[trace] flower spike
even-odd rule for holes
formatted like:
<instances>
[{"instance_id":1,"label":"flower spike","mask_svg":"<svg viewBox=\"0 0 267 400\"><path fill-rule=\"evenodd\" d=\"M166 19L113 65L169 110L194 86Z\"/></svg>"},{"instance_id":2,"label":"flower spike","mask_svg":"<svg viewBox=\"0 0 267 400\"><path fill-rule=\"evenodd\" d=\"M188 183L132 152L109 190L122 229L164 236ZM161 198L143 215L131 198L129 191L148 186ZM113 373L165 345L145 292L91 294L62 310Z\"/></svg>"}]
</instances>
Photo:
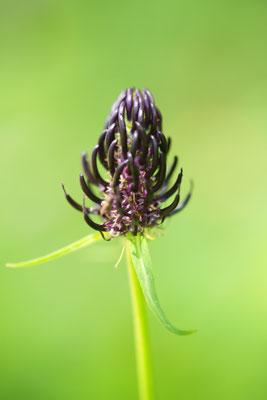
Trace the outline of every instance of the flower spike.
<instances>
[{"instance_id":1,"label":"flower spike","mask_svg":"<svg viewBox=\"0 0 267 400\"><path fill-rule=\"evenodd\" d=\"M191 196L191 191L180 205L179 203L181 182L183 173L181 169L174 183L170 184L178 163L177 155L167 171L167 160L171 143L171 139L165 136L162 129L162 116L150 91L145 89L130 88L123 91L114 103L106 120L105 128L99 136L98 143L93 149L90 164L87 160L86 153L82 153L82 164L88 182L81 173L80 183L83 193L96 204L94 209L87 209L74 201L65 190L65 195L68 202L76 209L83 212L85 220L90 227L101 232L106 231L113 237L125 235L129 233L144 235L150 227L155 227L169 217L181 211L187 204ZM96 213L101 216L103 220L102 224L97 224L90 219L89 213ZM99 195L94 194L91 188L92 183L99 187ZM164 208L164 202L175 195L171 204ZM104 171L103 167L107 170L104 175Z\"/></svg>"}]
</instances>

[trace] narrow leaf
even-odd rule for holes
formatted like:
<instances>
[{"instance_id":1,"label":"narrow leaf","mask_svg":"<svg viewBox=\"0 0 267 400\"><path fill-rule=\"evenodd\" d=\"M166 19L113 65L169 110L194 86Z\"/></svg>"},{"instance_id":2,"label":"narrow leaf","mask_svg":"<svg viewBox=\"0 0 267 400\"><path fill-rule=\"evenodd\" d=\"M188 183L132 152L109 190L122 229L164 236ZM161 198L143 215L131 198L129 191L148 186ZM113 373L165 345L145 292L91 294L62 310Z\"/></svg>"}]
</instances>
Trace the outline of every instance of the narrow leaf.
<instances>
[{"instance_id":1,"label":"narrow leaf","mask_svg":"<svg viewBox=\"0 0 267 400\"><path fill-rule=\"evenodd\" d=\"M148 247L147 242L145 237L138 234L137 236L131 235L128 236L128 247L130 251L131 256L136 272L138 278L143 291L144 296L148 305L152 311L158 318L163 325L169 330L174 333L180 335L188 335L197 331L195 330L181 330L177 328L168 320L163 311L159 303L155 287L151 260Z\"/></svg>"},{"instance_id":2,"label":"narrow leaf","mask_svg":"<svg viewBox=\"0 0 267 400\"><path fill-rule=\"evenodd\" d=\"M96 242L102 239L102 238L100 233L96 233L85 237L73 243L58 250L48 254L42 257L37 258L23 262L15 263L9 263L5 265L8 267L25 267L35 265L52 260L53 259L57 258L69 253L77 250L83 247L87 246Z\"/></svg>"},{"instance_id":3,"label":"narrow leaf","mask_svg":"<svg viewBox=\"0 0 267 400\"><path fill-rule=\"evenodd\" d=\"M115 265L115 269L117 269L119 264L120 264L121 261L123 257L125 249L125 242L124 242L121 252L121 253L118 260Z\"/></svg>"}]
</instances>

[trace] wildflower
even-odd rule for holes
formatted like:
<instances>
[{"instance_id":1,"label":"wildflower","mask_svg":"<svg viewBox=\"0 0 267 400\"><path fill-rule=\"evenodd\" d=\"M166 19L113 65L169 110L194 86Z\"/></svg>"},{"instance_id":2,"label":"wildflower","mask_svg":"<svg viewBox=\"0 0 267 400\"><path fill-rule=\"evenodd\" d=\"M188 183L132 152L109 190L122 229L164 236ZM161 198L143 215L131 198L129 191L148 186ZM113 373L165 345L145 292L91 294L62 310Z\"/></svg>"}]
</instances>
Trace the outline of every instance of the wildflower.
<instances>
[{"instance_id":1,"label":"wildflower","mask_svg":"<svg viewBox=\"0 0 267 400\"><path fill-rule=\"evenodd\" d=\"M82 163L84 174L80 173L80 183L83 193L83 199L82 204L77 203L67 192L63 184L63 189L67 200L76 209L82 213L87 224L98 232L42 257L23 262L5 264L10 267L22 267L39 264L59 257L101 240L101 236L106 240L119 236L125 236L122 252L117 265L126 249L133 303L136 308L133 315L137 316L136 329L142 340L137 340L143 353L143 357L147 357L146 344L147 336L143 329L144 323L139 323L139 317L144 320L144 299L160 321L169 331L179 335L188 335L196 330L180 330L170 323L159 304L154 283L152 266L147 243L147 230L162 223L167 218L182 210L190 199L191 191L179 205L180 192L183 170L178 171L175 183L171 187L169 183L176 169L178 161L176 156L167 172L167 157L170 149L171 139L165 137L162 131L162 117L151 93L145 88L142 92L138 89L131 88L123 91L113 105L97 144L94 148L89 161L85 151L82 155ZM97 215L103 219L101 224L93 221L91 215ZM93 202L93 206L88 208L85 204L86 197ZM108 233L108 238L104 237L104 232ZM165 202L172 198L167 206ZM105 175L100 171L106 170ZM98 193L94 192L97 187Z\"/></svg>"},{"instance_id":2,"label":"wildflower","mask_svg":"<svg viewBox=\"0 0 267 400\"><path fill-rule=\"evenodd\" d=\"M107 232L113 237L131 233L135 234L139 233L144 234L146 229L162 223L164 219L182 210L190 199L191 191L179 205L180 195L180 189L183 173L182 168L178 173L175 183L169 188L169 183L176 169L178 159L176 155L167 173L167 157L170 149L171 141L170 137L166 138L162 131L162 117L151 93L145 88L142 92L138 89L131 88L123 91L113 105L97 144L93 150L89 161L85 151L82 155L82 163L84 174L80 173L80 183L83 193L83 201L80 205L70 196L62 185L67 200L74 208L82 212L86 223L92 228L100 232L104 238L103 232ZM90 214L97 214L103 218L102 224L97 223L91 218ZM85 197L89 198L95 205L89 209L85 206ZM106 171L105 176L99 171L100 164ZM169 205L163 204L174 195L173 199ZM96 196L93 188L95 185L99 192Z\"/></svg>"}]
</instances>

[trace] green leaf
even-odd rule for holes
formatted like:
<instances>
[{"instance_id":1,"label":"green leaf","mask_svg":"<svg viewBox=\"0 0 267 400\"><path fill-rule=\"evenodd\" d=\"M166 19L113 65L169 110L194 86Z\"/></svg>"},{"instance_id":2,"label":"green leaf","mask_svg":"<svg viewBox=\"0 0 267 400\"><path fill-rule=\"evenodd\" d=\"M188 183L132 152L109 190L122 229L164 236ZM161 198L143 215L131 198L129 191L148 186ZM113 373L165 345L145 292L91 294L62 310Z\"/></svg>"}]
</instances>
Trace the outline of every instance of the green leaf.
<instances>
[{"instance_id":1,"label":"green leaf","mask_svg":"<svg viewBox=\"0 0 267 400\"><path fill-rule=\"evenodd\" d=\"M119 264L120 264L121 261L123 257L125 249L125 246L126 242L124 242L121 252L121 253L118 260L115 265L116 270L117 269Z\"/></svg>"},{"instance_id":2,"label":"green leaf","mask_svg":"<svg viewBox=\"0 0 267 400\"><path fill-rule=\"evenodd\" d=\"M148 247L146 238L139 234L135 236L131 234L127 238L128 242L128 246L130 253L135 269L138 278L143 291L144 296L148 305L152 311L158 318L163 325L170 331L176 334L181 335L188 335L197 331L195 330L181 330L177 328L168 320L161 307L158 299L155 287L151 260Z\"/></svg>"},{"instance_id":3,"label":"green leaf","mask_svg":"<svg viewBox=\"0 0 267 400\"><path fill-rule=\"evenodd\" d=\"M58 250L48 254L42 257L37 258L23 262L15 263L9 263L5 265L8 267L25 267L39 264L45 262L49 261L67 254L94 243L102 239L102 237L100 233L96 233L85 237L73 243Z\"/></svg>"}]
</instances>

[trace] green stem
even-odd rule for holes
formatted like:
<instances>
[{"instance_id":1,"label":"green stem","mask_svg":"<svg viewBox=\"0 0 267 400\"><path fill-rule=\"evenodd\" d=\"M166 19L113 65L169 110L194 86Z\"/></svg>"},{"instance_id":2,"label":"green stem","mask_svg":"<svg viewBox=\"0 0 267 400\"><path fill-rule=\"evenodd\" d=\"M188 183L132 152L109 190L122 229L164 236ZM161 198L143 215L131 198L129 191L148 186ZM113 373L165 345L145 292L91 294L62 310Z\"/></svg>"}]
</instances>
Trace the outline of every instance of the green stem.
<instances>
[{"instance_id":1,"label":"green stem","mask_svg":"<svg viewBox=\"0 0 267 400\"><path fill-rule=\"evenodd\" d=\"M140 400L153 400L153 394L151 364L149 340L147 319L145 299L138 279L135 271L129 247L129 240L126 238L126 252L128 268L129 282L131 294L133 314L135 337L135 342L136 356L138 380L139 388Z\"/></svg>"}]
</instances>

